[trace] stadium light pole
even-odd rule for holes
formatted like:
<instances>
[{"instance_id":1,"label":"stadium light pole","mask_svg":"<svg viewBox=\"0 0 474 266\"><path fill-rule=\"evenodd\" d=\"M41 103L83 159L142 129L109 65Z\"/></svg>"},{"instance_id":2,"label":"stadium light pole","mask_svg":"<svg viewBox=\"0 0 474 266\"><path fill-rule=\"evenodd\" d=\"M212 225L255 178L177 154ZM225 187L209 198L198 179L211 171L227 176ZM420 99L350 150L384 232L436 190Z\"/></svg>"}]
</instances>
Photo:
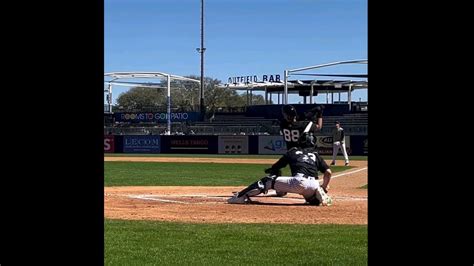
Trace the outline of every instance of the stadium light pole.
<instances>
[{"instance_id":1,"label":"stadium light pole","mask_svg":"<svg viewBox=\"0 0 474 266\"><path fill-rule=\"evenodd\" d=\"M204 53L206 49L205 47L204 49L204 0L201 0L201 44L200 48L197 48L197 50L201 55L201 66L200 87L200 107L201 117L203 118L205 113L204 102Z\"/></svg>"}]
</instances>

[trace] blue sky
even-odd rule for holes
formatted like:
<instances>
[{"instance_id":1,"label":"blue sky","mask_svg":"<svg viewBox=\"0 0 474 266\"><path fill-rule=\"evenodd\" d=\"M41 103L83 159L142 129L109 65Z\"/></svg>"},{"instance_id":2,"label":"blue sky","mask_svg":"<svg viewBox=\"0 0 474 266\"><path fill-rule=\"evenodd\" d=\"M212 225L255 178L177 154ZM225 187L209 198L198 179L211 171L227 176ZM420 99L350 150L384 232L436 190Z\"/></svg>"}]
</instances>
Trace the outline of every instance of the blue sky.
<instances>
[{"instance_id":1,"label":"blue sky","mask_svg":"<svg viewBox=\"0 0 474 266\"><path fill-rule=\"evenodd\" d=\"M253 75L258 76L276 74L283 76L283 70L326 63L335 61L367 58L367 0L205 0L205 75L226 82L229 77ZM200 75L200 55L196 50L200 45L200 0L105 0L105 40L104 54L105 72L122 71L159 71L179 75ZM333 67L317 73L367 73L367 67L363 65L348 65L341 67ZM367 100L367 90L360 90L353 95L353 100ZM302 97L290 96L290 103L302 101ZM116 88L114 92L114 99L125 90ZM316 102L325 102L325 96L319 95Z\"/></svg>"}]
</instances>

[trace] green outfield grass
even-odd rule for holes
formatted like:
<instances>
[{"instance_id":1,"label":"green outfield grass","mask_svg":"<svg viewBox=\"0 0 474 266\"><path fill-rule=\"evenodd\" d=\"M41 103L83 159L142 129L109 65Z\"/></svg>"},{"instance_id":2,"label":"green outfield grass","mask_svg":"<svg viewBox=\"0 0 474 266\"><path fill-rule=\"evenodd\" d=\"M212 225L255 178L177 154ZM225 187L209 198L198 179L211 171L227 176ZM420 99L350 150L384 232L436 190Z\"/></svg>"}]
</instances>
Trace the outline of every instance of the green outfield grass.
<instances>
[{"instance_id":1,"label":"green outfield grass","mask_svg":"<svg viewBox=\"0 0 474 266\"><path fill-rule=\"evenodd\" d=\"M368 184L365 185L359 188L364 189L368 189Z\"/></svg>"},{"instance_id":2,"label":"green outfield grass","mask_svg":"<svg viewBox=\"0 0 474 266\"><path fill-rule=\"evenodd\" d=\"M206 158L248 158L271 159L279 159L282 155L251 155L253 154L248 155L226 154L144 154L112 153L105 153L104 156L107 157L183 157ZM349 159L354 161L363 160L367 160L367 156L349 156ZM332 160L332 156L321 156L326 160ZM345 159L341 156L338 156L337 159L341 160Z\"/></svg>"},{"instance_id":3,"label":"green outfield grass","mask_svg":"<svg viewBox=\"0 0 474 266\"><path fill-rule=\"evenodd\" d=\"M265 176L264 169L269 168L271 164L231 164L209 163L162 163L140 162L105 162L104 167L105 180L104 181L105 186L236 186L247 185ZM352 168L349 166L331 166L332 172L336 172ZM289 166L283 169L283 175L290 175Z\"/></svg>"},{"instance_id":4,"label":"green outfield grass","mask_svg":"<svg viewBox=\"0 0 474 266\"><path fill-rule=\"evenodd\" d=\"M196 224L144 221L105 220L105 265L367 265L367 225L295 225L273 224Z\"/></svg>"}]
</instances>

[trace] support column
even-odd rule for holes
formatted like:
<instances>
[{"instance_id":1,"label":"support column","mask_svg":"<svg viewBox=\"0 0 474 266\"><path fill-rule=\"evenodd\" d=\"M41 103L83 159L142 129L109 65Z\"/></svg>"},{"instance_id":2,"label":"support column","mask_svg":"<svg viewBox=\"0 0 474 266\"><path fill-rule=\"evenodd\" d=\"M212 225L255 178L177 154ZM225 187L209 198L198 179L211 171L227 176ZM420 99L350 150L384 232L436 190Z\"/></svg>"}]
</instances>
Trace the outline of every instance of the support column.
<instances>
[{"instance_id":1,"label":"support column","mask_svg":"<svg viewBox=\"0 0 474 266\"><path fill-rule=\"evenodd\" d=\"M108 98L109 96L108 103L108 108L110 113L112 113L112 102L113 104L112 97L112 84L109 83L108 90Z\"/></svg>"},{"instance_id":2,"label":"support column","mask_svg":"<svg viewBox=\"0 0 474 266\"><path fill-rule=\"evenodd\" d=\"M267 87L265 87L265 104L268 105L268 96Z\"/></svg>"},{"instance_id":3,"label":"support column","mask_svg":"<svg viewBox=\"0 0 474 266\"><path fill-rule=\"evenodd\" d=\"M352 85L349 85L348 98L349 111L350 109L351 111L351 93Z\"/></svg>"},{"instance_id":4,"label":"support column","mask_svg":"<svg viewBox=\"0 0 474 266\"><path fill-rule=\"evenodd\" d=\"M170 88L170 75L167 75L167 131L168 129L167 135L170 135L171 133L171 105Z\"/></svg>"}]
</instances>

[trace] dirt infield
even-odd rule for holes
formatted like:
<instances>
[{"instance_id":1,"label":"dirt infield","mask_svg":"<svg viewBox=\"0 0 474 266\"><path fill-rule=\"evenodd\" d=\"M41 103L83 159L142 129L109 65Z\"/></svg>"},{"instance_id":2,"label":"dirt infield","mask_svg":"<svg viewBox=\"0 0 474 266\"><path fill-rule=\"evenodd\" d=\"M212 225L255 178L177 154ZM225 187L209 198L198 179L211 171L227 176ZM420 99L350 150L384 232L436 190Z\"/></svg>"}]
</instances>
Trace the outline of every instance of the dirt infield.
<instances>
[{"instance_id":1,"label":"dirt infield","mask_svg":"<svg viewBox=\"0 0 474 266\"><path fill-rule=\"evenodd\" d=\"M201 223L279 223L322 224L326 223L335 224L367 224L367 189L360 189L359 187L367 184L367 161L355 161L350 164L356 167L344 172L334 173L330 186L330 194L334 200L334 205L327 207L309 206L304 204L302 196L295 194L289 194L284 197L274 197L272 190L268 195L253 197L254 204L237 205L227 204L226 200L235 192L244 188L243 186L231 187L185 186L106 187L104 196L105 206L105 217L113 219L148 220L175 221ZM116 161L181 162L243 163L247 159L225 158L192 158L134 157L107 157ZM252 163L256 161L266 164L274 163L275 159L248 159ZM338 161L338 166L344 162Z\"/></svg>"}]
</instances>

